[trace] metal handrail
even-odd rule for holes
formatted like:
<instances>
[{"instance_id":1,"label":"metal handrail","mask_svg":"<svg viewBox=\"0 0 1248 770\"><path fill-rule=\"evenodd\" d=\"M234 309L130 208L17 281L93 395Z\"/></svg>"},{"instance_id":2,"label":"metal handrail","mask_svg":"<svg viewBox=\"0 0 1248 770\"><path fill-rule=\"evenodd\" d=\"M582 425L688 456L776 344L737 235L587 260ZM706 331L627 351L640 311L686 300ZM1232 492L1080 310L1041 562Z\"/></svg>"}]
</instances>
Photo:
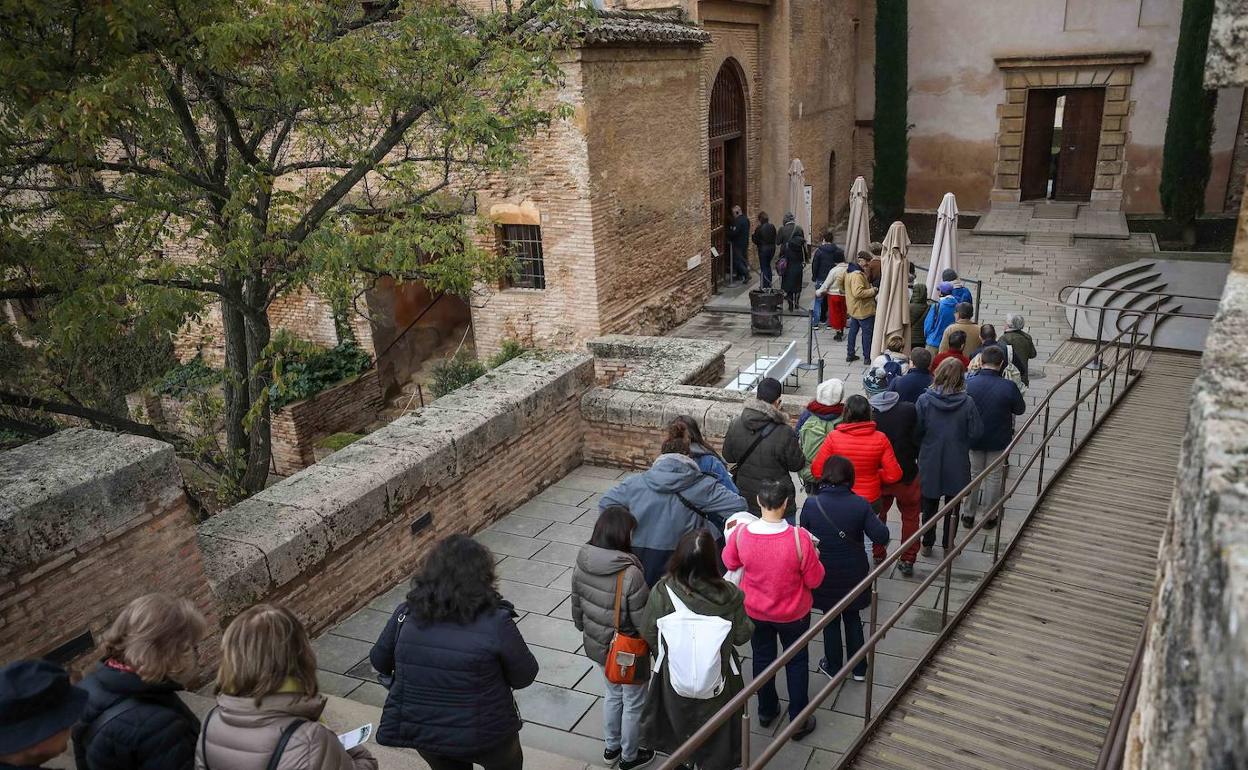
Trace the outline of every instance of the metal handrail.
<instances>
[{"instance_id":1,"label":"metal handrail","mask_svg":"<svg viewBox=\"0 0 1248 770\"><path fill-rule=\"evenodd\" d=\"M1119 770L1124 762L1127 738L1129 734L1131 718L1138 697L1143 658L1152 624L1153 608L1150 607L1149 615L1144 624L1132 659L1115 705L1106 739L1098 756L1096 770Z\"/></svg>"},{"instance_id":2,"label":"metal handrail","mask_svg":"<svg viewBox=\"0 0 1248 770\"><path fill-rule=\"evenodd\" d=\"M1189 295L1105 286L1088 286L1081 284L1067 284L1057 291L1058 301L1065 306L1076 310L1076 326L1079 310L1096 310L1098 314L1096 339L1099 342L1104 332L1104 325L1107 312L1113 311L1119 314L1115 325L1121 330L1123 314L1140 313L1152 317L1153 323L1145 337L1153 337L1162 320L1177 317L1183 317L1204 320L1212 319L1212 315L1201 313L1183 313L1178 310L1162 311L1160 301L1150 309L1140 310L1126 307L1122 308L1066 301L1067 292L1085 288L1088 292L1103 290L1142 296L1158 296L1170 299L1181 299L1196 300L1217 303L1219 298L1200 295Z\"/></svg>"},{"instance_id":3,"label":"metal handrail","mask_svg":"<svg viewBox=\"0 0 1248 770\"><path fill-rule=\"evenodd\" d=\"M971 598L976 598L1000 566L1000 540L1005 506L1022 484L1028 472L1038 464L1036 483L1037 502L1045 491L1044 467L1053 439L1059 435L1066 420L1071 418L1069 451L1054 475L1056 479L1076 452L1079 410L1089 399L1093 399L1091 428L1078 443L1079 449L1142 373L1133 366L1143 335L1138 330L1146 314L1139 311L1122 311L1135 317L1134 323L1105 342L1098 339L1094 352L1057 382L1015 434L1003 452L929 520L870 571L864 579L760 673L663 762L659 770L672 770L740 711L742 768L757 770L769 762L864 659L868 665L863 719L867 727L839 764L843 768L861 746L879 717L872 717L875 647L943 572L942 631L925 655L893 693L891 704L972 604L968 601L950 623L949 604L953 562L991 520L997 519L992 566ZM750 761L750 698L782 671L785 665L813 640L863 593L871 592L870 621L871 633L857 652L832 676L831 681L810 698L808 706L781 731L754 761ZM878 622L878 579L912 546L951 515L951 547L930 573L884 622ZM964 499L977 490L996 469L1002 468L1002 495L959 542L956 512ZM1042 417L1041 438L1010 488L1006 491L1010 454ZM1053 397L1072 380L1076 383L1075 400L1052 421ZM1098 369L1093 385L1084 390L1083 381L1088 365L1101 360L1112 349L1114 362ZM1100 412L1100 393L1107 378L1111 391L1105 412ZM1036 508L1034 504L1021 523L1028 521ZM1017 540L1006 545L1008 554ZM1122 385L1118 387L1120 368Z\"/></svg>"}]
</instances>

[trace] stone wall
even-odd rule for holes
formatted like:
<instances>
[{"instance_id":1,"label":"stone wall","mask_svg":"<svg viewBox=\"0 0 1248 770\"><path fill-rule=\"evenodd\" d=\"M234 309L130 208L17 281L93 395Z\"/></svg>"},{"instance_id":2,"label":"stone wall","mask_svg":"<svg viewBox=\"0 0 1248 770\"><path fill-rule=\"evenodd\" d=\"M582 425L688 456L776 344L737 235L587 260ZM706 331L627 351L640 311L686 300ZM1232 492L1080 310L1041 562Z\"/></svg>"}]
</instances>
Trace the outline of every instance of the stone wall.
<instances>
[{"instance_id":1,"label":"stone wall","mask_svg":"<svg viewBox=\"0 0 1248 770\"><path fill-rule=\"evenodd\" d=\"M512 360L474 382L394 422L205 522L198 530L208 577L226 618L263 599L288 603L316 633L411 573L433 539L457 532L475 533L581 463L583 426L579 407L582 394L592 385L593 364L587 355L563 354L543 358L530 355Z\"/></svg>"},{"instance_id":2,"label":"stone wall","mask_svg":"<svg viewBox=\"0 0 1248 770\"><path fill-rule=\"evenodd\" d=\"M338 432L361 432L376 420L385 405L385 401L378 371L374 368L356 377L334 386L307 399L285 405L272 413L273 468L278 475L286 475L295 473L315 462L314 447L318 440Z\"/></svg>"},{"instance_id":3,"label":"stone wall","mask_svg":"<svg viewBox=\"0 0 1248 770\"><path fill-rule=\"evenodd\" d=\"M1232 263L1224 294L1206 341L1201 374L1194 385L1170 520L1162 541L1152 623L1147 637L1137 703L1131 720L1124 765L1128 770L1211 770L1243 766L1248 753L1248 495L1248 350L1243 341L1248 338L1248 209L1241 208ZM1208 86L1248 85L1248 48L1231 43L1248 35L1248 1L1220 0L1215 17L1206 80Z\"/></svg>"},{"instance_id":4,"label":"stone wall","mask_svg":"<svg viewBox=\"0 0 1248 770\"><path fill-rule=\"evenodd\" d=\"M87 632L95 644L121 608L136 597L161 590L190 598L215 626L217 614L195 539L195 523L184 494L172 447L150 439L79 428L70 429L0 454L0 661L42 656ZM201 646L203 670L207 671L216 659L215 635ZM72 658L71 665L80 670L99 656L94 646Z\"/></svg>"}]
</instances>

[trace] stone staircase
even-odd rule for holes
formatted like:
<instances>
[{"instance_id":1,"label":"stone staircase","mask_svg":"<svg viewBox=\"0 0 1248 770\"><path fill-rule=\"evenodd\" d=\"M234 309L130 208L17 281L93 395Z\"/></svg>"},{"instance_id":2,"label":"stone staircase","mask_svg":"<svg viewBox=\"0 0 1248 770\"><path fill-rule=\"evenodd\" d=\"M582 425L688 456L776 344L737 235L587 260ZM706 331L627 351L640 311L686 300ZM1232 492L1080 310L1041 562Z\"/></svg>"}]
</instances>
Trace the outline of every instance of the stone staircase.
<instances>
[{"instance_id":1,"label":"stone staircase","mask_svg":"<svg viewBox=\"0 0 1248 770\"><path fill-rule=\"evenodd\" d=\"M379 725L381 712L379 708L336 696L327 696L328 703L320 721L338 733L343 733L365 724ZM572 758L528 745L522 732L526 767L539 768L543 770L604 770L593 763L592 759ZM379 745L371 739L366 745L378 762L380 770L428 770L428 766L414 750L392 748ZM182 698L194 713L202 720L215 704L214 698L188 692L182 694ZM44 766L61 770L73 770L72 749L68 752Z\"/></svg>"}]
</instances>

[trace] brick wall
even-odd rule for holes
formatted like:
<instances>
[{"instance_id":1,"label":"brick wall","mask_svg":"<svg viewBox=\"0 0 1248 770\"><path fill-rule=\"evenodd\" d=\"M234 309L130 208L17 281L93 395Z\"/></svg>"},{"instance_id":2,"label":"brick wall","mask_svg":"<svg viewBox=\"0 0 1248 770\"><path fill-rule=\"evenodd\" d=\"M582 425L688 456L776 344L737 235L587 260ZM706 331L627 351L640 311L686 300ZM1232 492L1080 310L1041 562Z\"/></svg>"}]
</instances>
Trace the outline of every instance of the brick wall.
<instances>
[{"instance_id":1,"label":"brick wall","mask_svg":"<svg viewBox=\"0 0 1248 770\"><path fill-rule=\"evenodd\" d=\"M9 511L0 530L6 546L0 556L0 660L39 657L87 631L96 642L122 608L136 597L159 590L190 598L209 619L210 628L215 627L217 615L195 538L195 522L182 489L172 447L149 439L85 429L70 429L0 455L0 509ZM217 639L213 633L201 646L201 677L211 669L217 657ZM80 672L99 658L97 648L74 657L71 665Z\"/></svg>"},{"instance_id":2,"label":"brick wall","mask_svg":"<svg viewBox=\"0 0 1248 770\"><path fill-rule=\"evenodd\" d=\"M273 464L275 472L281 475L290 475L314 463L314 445L318 440L338 432L360 432L376 420L385 403L377 369L371 369L363 374L333 387L302 401L290 403L275 411L272 416Z\"/></svg>"}]
</instances>

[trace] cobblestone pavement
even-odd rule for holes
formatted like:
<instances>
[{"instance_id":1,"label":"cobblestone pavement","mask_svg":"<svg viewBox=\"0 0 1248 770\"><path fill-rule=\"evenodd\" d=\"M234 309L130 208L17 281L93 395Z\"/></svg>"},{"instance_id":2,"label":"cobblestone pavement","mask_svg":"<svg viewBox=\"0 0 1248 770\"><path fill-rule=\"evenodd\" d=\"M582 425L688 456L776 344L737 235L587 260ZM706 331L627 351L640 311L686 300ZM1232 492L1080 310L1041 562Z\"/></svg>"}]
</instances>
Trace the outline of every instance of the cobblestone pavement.
<instances>
[{"instance_id":1,"label":"cobblestone pavement","mask_svg":"<svg viewBox=\"0 0 1248 770\"><path fill-rule=\"evenodd\" d=\"M589 763L601 761L601 673L582 654L581 637L569 619L571 568L579 548L590 536L600 495L628 474L616 469L582 466L476 536L495 553L500 575L500 590L520 610L519 627L542 666L536 683L515 695L525 722L523 744ZM1034 405L1068 368L1048 360L1069 335L1063 313L1052 301L1061 286L1079 281L1102 270L1152 254L1152 241L1138 236L1124 241L1078 241L1070 248L1026 246L1017 238L964 235L960 240L963 274L983 280L982 319L999 322L1007 312L1023 312L1038 349L1028 400ZM387 591L315 641L324 691L379 706L386 695L367 659L369 649L406 590L405 583ZM784 770L831 768L863 727L864 685L848 682L820 708L816 732L801 742L787 745L771 765ZM934 638L940 627L944 580L937 580L881 642L873 704L881 705ZM732 341L729 371L749 363L767 341L749 335L749 314L705 311L671 334ZM987 534L959 557L952 574L948 605L955 611L992 563L992 540ZM886 618L926 578L941 556L939 548L933 557L920 556L911 579L892 571L879 581L879 618ZM846 365L843 345L831 343L831 332L818 333L828 366L827 376L847 377L848 392L860 392L862 364ZM1033 504L1035 497L1022 491L1007 504L1001 542L1003 547L1017 530L1020 515ZM815 641L810 656L812 694L825 681L815 670L823 644ZM786 318L786 338L804 340L802 318ZM812 394L816 376L803 373L797 392ZM769 730L758 729L755 751L784 723L781 719ZM1073 397L1065 395L1054 402L1057 407L1068 407ZM1018 449L1030 453L1036 441L1030 437ZM1055 460L1064 455L1064 447L1054 447L1049 457ZM926 247L918 246L912 254L923 261ZM896 538L900 526L894 519L889 525ZM780 695L787 699L784 681L779 677ZM748 644L740 650L748 660Z\"/></svg>"}]
</instances>

